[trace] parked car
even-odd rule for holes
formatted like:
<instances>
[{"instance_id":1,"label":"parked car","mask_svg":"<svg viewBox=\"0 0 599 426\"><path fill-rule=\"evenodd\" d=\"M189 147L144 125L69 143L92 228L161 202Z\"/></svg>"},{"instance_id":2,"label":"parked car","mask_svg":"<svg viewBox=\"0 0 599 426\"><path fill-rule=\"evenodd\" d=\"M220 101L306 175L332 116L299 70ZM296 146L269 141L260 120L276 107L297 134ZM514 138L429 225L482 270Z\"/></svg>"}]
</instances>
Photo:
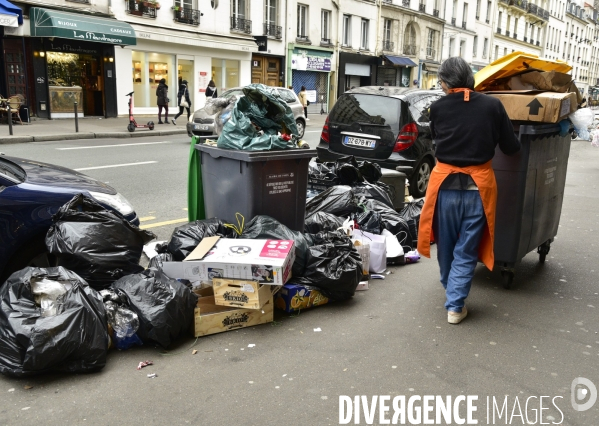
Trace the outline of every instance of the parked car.
<instances>
[{"instance_id":1,"label":"parked car","mask_svg":"<svg viewBox=\"0 0 599 426\"><path fill-rule=\"evenodd\" d=\"M435 163L434 148L429 125L428 109L431 103L443 96L443 91L388 87L370 86L353 89L340 96L326 119L317 149L319 159L326 161L334 161L342 156L353 155L358 161L365 160L377 163L383 168L393 169L405 173L410 183L410 194L417 199L425 195L432 169Z\"/></svg>"},{"instance_id":2,"label":"parked car","mask_svg":"<svg viewBox=\"0 0 599 426\"><path fill-rule=\"evenodd\" d=\"M215 134L215 123L216 115L202 107L194 112L187 124L187 132L190 137L194 135L199 136L207 136ZM304 110L296 94L292 90L280 87L270 87L277 91L279 95L289 106L292 110L300 138L304 136L306 122L304 114ZM234 96L239 97L244 96L243 91L243 86L225 91L219 98L229 99Z\"/></svg>"},{"instance_id":3,"label":"parked car","mask_svg":"<svg viewBox=\"0 0 599 426\"><path fill-rule=\"evenodd\" d=\"M48 252L44 242L46 234L52 223L52 216L57 213L58 209L77 194L82 193L93 198L109 210L117 211L133 224L139 225L139 220L131 204L120 194L108 185L73 170L58 166L4 155L0 155L0 285L2 285L11 273L27 266L49 267L54 265L55 261Z\"/></svg>"}]
</instances>

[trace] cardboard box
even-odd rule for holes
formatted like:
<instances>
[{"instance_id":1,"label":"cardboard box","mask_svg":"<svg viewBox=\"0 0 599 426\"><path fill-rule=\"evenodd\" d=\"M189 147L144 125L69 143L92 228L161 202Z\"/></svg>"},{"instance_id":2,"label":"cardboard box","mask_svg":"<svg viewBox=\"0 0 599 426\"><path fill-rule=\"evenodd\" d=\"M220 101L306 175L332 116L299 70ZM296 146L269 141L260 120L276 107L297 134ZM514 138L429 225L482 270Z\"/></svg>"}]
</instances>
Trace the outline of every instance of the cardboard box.
<instances>
[{"instance_id":1,"label":"cardboard box","mask_svg":"<svg viewBox=\"0 0 599 426\"><path fill-rule=\"evenodd\" d=\"M369 288L369 281L360 281L356 289L356 291L361 291L368 290Z\"/></svg>"},{"instance_id":2,"label":"cardboard box","mask_svg":"<svg viewBox=\"0 0 599 426\"><path fill-rule=\"evenodd\" d=\"M566 117L577 109L576 93L537 92L531 91L507 91L505 92L487 92L488 95L498 98L504 106L511 120L551 123L556 123Z\"/></svg>"},{"instance_id":3,"label":"cardboard box","mask_svg":"<svg viewBox=\"0 0 599 426\"><path fill-rule=\"evenodd\" d=\"M292 312L325 304L329 302L329 299L325 296L316 288L302 285L289 283L284 285L280 292L276 295L275 304L277 308L287 312Z\"/></svg>"},{"instance_id":4,"label":"cardboard box","mask_svg":"<svg viewBox=\"0 0 599 426\"><path fill-rule=\"evenodd\" d=\"M247 327L272 322L274 315L274 304L272 295L264 306L260 309L236 308L216 305L212 288L207 288L195 291L198 296L198 302L194 312L194 337L204 336Z\"/></svg>"},{"instance_id":5,"label":"cardboard box","mask_svg":"<svg viewBox=\"0 0 599 426\"><path fill-rule=\"evenodd\" d=\"M251 309L259 309L263 307L281 287L261 284L257 281L239 280L220 278L213 278L213 287L215 302L217 305L226 306L241 307Z\"/></svg>"},{"instance_id":6,"label":"cardboard box","mask_svg":"<svg viewBox=\"0 0 599 426\"><path fill-rule=\"evenodd\" d=\"M539 90L549 91L562 93L569 92L576 93L577 103L581 103L583 98L577 87L574 83L570 74L563 73L555 71L549 71L545 72L541 71L532 71L521 75L520 77L522 82L526 84L529 83Z\"/></svg>"},{"instance_id":7,"label":"cardboard box","mask_svg":"<svg viewBox=\"0 0 599 426\"><path fill-rule=\"evenodd\" d=\"M214 278L227 278L257 281L262 284L277 285L283 285L291 276L291 270L295 257L294 240L221 239L214 237L209 237L203 239L196 249L182 262L163 262L163 270L169 277L187 279L191 281L199 281L210 282Z\"/></svg>"}]
</instances>

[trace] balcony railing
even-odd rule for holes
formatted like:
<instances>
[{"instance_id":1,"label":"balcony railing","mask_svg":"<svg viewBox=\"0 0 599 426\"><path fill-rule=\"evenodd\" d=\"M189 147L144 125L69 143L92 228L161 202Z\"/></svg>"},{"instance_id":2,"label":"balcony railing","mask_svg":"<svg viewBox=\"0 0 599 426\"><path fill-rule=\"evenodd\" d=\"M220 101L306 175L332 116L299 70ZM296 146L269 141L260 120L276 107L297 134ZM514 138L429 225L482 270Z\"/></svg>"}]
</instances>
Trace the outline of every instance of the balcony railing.
<instances>
[{"instance_id":1,"label":"balcony railing","mask_svg":"<svg viewBox=\"0 0 599 426\"><path fill-rule=\"evenodd\" d=\"M535 43L535 42L531 37L530 44L534 45Z\"/></svg>"},{"instance_id":2,"label":"balcony railing","mask_svg":"<svg viewBox=\"0 0 599 426\"><path fill-rule=\"evenodd\" d=\"M67 1L76 3L89 4L90 2L90 0L67 0Z\"/></svg>"},{"instance_id":3,"label":"balcony railing","mask_svg":"<svg viewBox=\"0 0 599 426\"><path fill-rule=\"evenodd\" d=\"M536 46L540 46L540 42L538 39L536 42Z\"/></svg>"},{"instance_id":4,"label":"balcony railing","mask_svg":"<svg viewBox=\"0 0 599 426\"><path fill-rule=\"evenodd\" d=\"M506 5L509 4L510 0L498 0L502 3L505 3Z\"/></svg>"},{"instance_id":5,"label":"balcony railing","mask_svg":"<svg viewBox=\"0 0 599 426\"><path fill-rule=\"evenodd\" d=\"M528 40L528 39L525 35L523 38L524 43L525 42L529 41Z\"/></svg>"},{"instance_id":6,"label":"balcony railing","mask_svg":"<svg viewBox=\"0 0 599 426\"><path fill-rule=\"evenodd\" d=\"M508 38L510 35L510 31L508 30L506 30L505 34Z\"/></svg>"},{"instance_id":7,"label":"balcony railing","mask_svg":"<svg viewBox=\"0 0 599 426\"><path fill-rule=\"evenodd\" d=\"M498 26L496 30L497 34L501 34L502 33L502 29L499 27Z\"/></svg>"},{"instance_id":8,"label":"balcony railing","mask_svg":"<svg viewBox=\"0 0 599 426\"><path fill-rule=\"evenodd\" d=\"M434 58L436 53L436 50L434 48L428 47L427 46L426 53L427 58Z\"/></svg>"},{"instance_id":9,"label":"balcony railing","mask_svg":"<svg viewBox=\"0 0 599 426\"><path fill-rule=\"evenodd\" d=\"M456 22L456 18L452 18L451 21L451 25L454 26L455 26Z\"/></svg>"},{"instance_id":10,"label":"balcony railing","mask_svg":"<svg viewBox=\"0 0 599 426\"><path fill-rule=\"evenodd\" d=\"M439 10L437 9L433 9L433 16L438 17L439 17Z\"/></svg>"},{"instance_id":11,"label":"balcony railing","mask_svg":"<svg viewBox=\"0 0 599 426\"><path fill-rule=\"evenodd\" d=\"M408 55L416 55L417 52L416 45L404 45L403 52L403 54Z\"/></svg>"},{"instance_id":12,"label":"balcony railing","mask_svg":"<svg viewBox=\"0 0 599 426\"><path fill-rule=\"evenodd\" d=\"M264 35L276 38L277 39L282 39L282 27L269 23L264 23L263 27L264 33Z\"/></svg>"},{"instance_id":13,"label":"balcony railing","mask_svg":"<svg viewBox=\"0 0 599 426\"><path fill-rule=\"evenodd\" d=\"M425 12L426 6L426 4L424 3L419 3L419 11L421 12Z\"/></svg>"},{"instance_id":14,"label":"balcony railing","mask_svg":"<svg viewBox=\"0 0 599 426\"><path fill-rule=\"evenodd\" d=\"M514 33L513 36L514 39L517 39L518 37L517 33Z\"/></svg>"},{"instance_id":15,"label":"balcony railing","mask_svg":"<svg viewBox=\"0 0 599 426\"><path fill-rule=\"evenodd\" d=\"M486 19L485 22L487 24L489 24L490 20L489 22L489 19Z\"/></svg>"},{"instance_id":16,"label":"balcony railing","mask_svg":"<svg viewBox=\"0 0 599 426\"><path fill-rule=\"evenodd\" d=\"M410 0L402 0L402 6L405 7L409 7L410 5Z\"/></svg>"},{"instance_id":17,"label":"balcony railing","mask_svg":"<svg viewBox=\"0 0 599 426\"><path fill-rule=\"evenodd\" d=\"M202 15L199 10L188 8L182 8L176 5L174 11L174 21L185 24L194 25L196 26L200 24L200 16Z\"/></svg>"},{"instance_id":18,"label":"balcony railing","mask_svg":"<svg viewBox=\"0 0 599 426\"><path fill-rule=\"evenodd\" d=\"M331 40L330 38L322 38L321 36L321 45L332 45Z\"/></svg>"},{"instance_id":19,"label":"balcony railing","mask_svg":"<svg viewBox=\"0 0 599 426\"><path fill-rule=\"evenodd\" d=\"M248 20L240 18L235 16L231 16L231 28L229 29L242 32L250 34L252 31L251 26L252 28L252 24L251 20Z\"/></svg>"},{"instance_id":20,"label":"balcony railing","mask_svg":"<svg viewBox=\"0 0 599 426\"><path fill-rule=\"evenodd\" d=\"M461 27L464 29L466 29L466 23L464 20L461 24Z\"/></svg>"},{"instance_id":21,"label":"balcony railing","mask_svg":"<svg viewBox=\"0 0 599 426\"><path fill-rule=\"evenodd\" d=\"M512 5L516 7L525 11L527 10L528 3L527 0L510 0L512 1Z\"/></svg>"},{"instance_id":22,"label":"balcony railing","mask_svg":"<svg viewBox=\"0 0 599 426\"><path fill-rule=\"evenodd\" d=\"M527 7L527 11L532 14L537 14L537 10L538 6L535 4L529 3Z\"/></svg>"},{"instance_id":23,"label":"balcony railing","mask_svg":"<svg viewBox=\"0 0 599 426\"><path fill-rule=\"evenodd\" d=\"M147 18L156 18L158 7L155 3L144 2L142 1L129 0L126 4L126 13L131 14L129 15L139 16Z\"/></svg>"},{"instance_id":24,"label":"balcony railing","mask_svg":"<svg viewBox=\"0 0 599 426\"><path fill-rule=\"evenodd\" d=\"M384 51L393 51L394 49L394 42L387 40L383 40L382 45L383 52Z\"/></svg>"}]
</instances>

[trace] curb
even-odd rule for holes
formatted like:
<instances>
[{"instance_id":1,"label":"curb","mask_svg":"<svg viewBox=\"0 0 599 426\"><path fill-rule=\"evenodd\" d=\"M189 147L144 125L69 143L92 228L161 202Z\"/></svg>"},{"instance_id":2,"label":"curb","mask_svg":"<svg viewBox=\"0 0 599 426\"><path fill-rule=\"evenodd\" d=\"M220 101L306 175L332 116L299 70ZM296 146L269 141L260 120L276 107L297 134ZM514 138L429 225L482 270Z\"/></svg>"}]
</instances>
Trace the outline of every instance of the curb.
<instances>
[{"instance_id":1,"label":"curb","mask_svg":"<svg viewBox=\"0 0 599 426\"><path fill-rule=\"evenodd\" d=\"M61 134L53 135L33 136L34 142L47 141L57 141L66 140L89 139L95 139L95 133L73 133L71 134Z\"/></svg>"},{"instance_id":2,"label":"curb","mask_svg":"<svg viewBox=\"0 0 599 426\"><path fill-rule=\"evenodd\" d=\"M34 140L33 136L4 136L0 138L0 144L11 144L22 143L33 142Z\"/></svg>"},{"instance_id":3,"label":"curb","mask_svg":"<svg viewBox=\"0 0 599 426\"><path fill-rule=\"evenodd\" d=\"M103 138L101 139L108 138L129 138L130 134L129 133L121 132L98 132L100 133L95 133L95 138L98 139Z\"/></svg>"},{"instance_id":4,"label":"curb","mask_svg":"<svg viewBox=\"0 0 599 426\"><path fill-rule=\"evenodd\" d=\"M37 136L4 136L0 137L0 144L12 144L34 142L70 140L100 139L113 138L132 138L154 136L167 136L172 135L187 134L187 129L175 129L173 130L154 131L126 132L110 132L88 133L76 133L49 135Z\"/></svg>"}]
</instances>

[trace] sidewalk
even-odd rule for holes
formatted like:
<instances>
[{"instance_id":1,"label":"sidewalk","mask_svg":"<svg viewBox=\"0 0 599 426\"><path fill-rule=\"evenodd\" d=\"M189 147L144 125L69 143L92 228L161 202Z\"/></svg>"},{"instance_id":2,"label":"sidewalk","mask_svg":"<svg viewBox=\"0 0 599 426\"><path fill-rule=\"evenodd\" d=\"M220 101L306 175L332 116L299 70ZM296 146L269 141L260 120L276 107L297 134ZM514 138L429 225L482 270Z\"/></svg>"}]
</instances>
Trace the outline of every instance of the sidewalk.
<instances>
[{"instance_id":1,"label":"sidewalk","mask_svg":"<svg viewBox=\"0 0 599 426\"><path fill-rule=\"evenodd\" d=\"M58 119L52 120L32 118L31 123L13 124L13 136L9 136L9 125L0 123L0 144L5 144L31 142L84 139L105 138L123 138L187 134L186 127L186 120L181 116L176 127L172 123L166 124L157 124L157 116L135 116L138 124L145 124L150 121L154 121L155 125L154 130L140 128L132 132L127 131L128 117L111 118L87 117L79 118L79 132L75 133L75 119Z\"/></svg>"}]
</instances>

